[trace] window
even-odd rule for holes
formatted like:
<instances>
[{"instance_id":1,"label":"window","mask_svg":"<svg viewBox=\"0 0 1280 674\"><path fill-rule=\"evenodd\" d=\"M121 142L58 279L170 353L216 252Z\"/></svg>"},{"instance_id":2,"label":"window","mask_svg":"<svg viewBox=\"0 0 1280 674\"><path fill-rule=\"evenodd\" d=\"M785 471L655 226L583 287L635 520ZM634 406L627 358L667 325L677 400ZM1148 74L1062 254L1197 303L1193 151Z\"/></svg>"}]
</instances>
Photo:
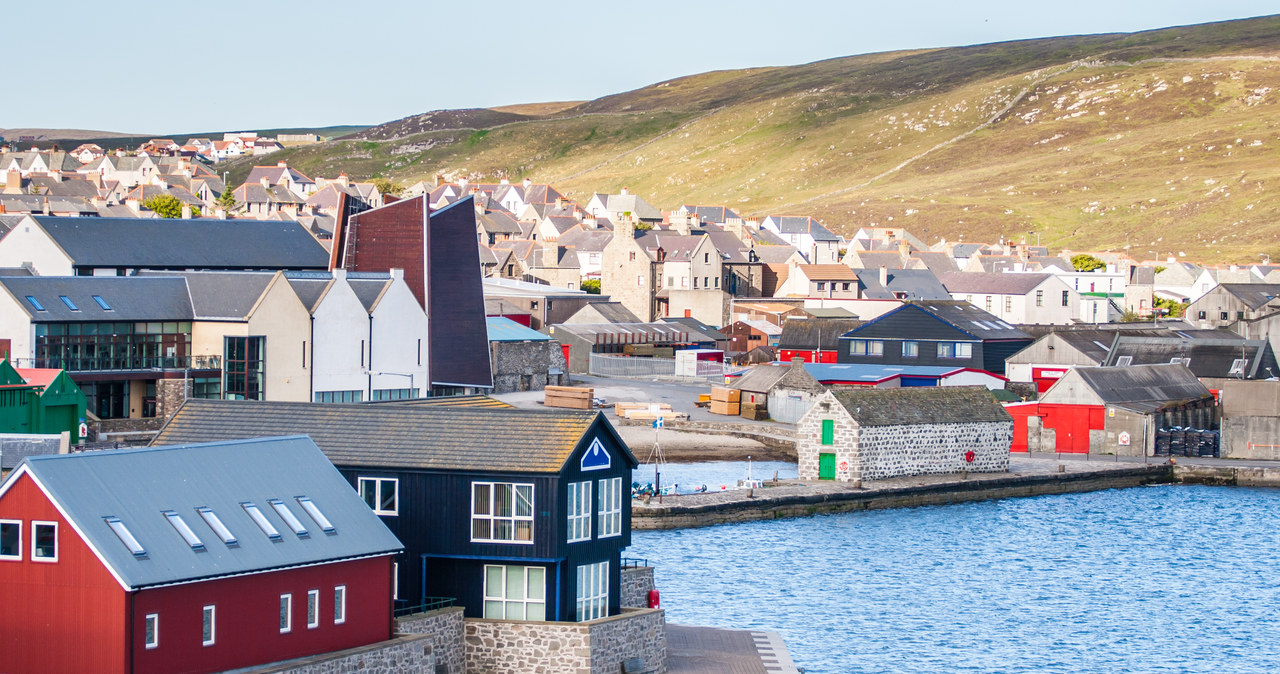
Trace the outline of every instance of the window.
<instances>
[{"instance_id":1,"label":"window","mask_svg":"<svg viewBox=\"0 0 1280 674\"><path fill-rule=\"evenodd\" d=\"M206 507L197 507L196 511L206 523L223 542L230 547L238 545L238 541L213 510Z\"/></svg>"},{"instance_id":2,"label":"window","mask_svg":"<svg viewBox=\"0 0 1280 674\"><path fill-rule=\"evenodd\" d=\"M914 358L918 357L918 353L919 345L917 341L912 340L902 341L902 357L907 358Z\"/></svg>"},{"instance_id":3,"label":"window","mask_svg":"<svg viewBox=\"0 0 1280 674\"><path fill-rule=\"evenodd\" d=\"M1118 367L1129 367L1132 363L1132 356L1120 356L1117 358L1116 365Z\"/></svg>"},{"instance_id":4,"label":"window","mask_svg":"<svg viewBox=\"0 0 1280 674\"><path fill-rule=\"evenodd\" d=\"M1198 314L1198 319L1201 320L1206 320L1206 311L1199 311Z\"/></svg>"},{"instance_id":5,"label":"window","mask_svg":"<svg viewBox=\"0 0 1280 674\"><path fill-rule=\"evenodd\" d=\"M146 557L147 553L128 528L119 518L110 516L103 519L134 556L139 558Z\"/></svg>"},{"instance_id":6,"label":"window","mask_svg":"<svg viewBox=\"0 0 1280 674\"><path fill-rule=\"evenodd\" d=\"M216 605L207 605L203 607L202 626L202 645L209 646L214 644L216 635L215 630L215 617Z\"/></svg>"},{"instance_id":7,"label":"window","mask_svg":"<svg viewBox=\"0 0 1280 674\"><path fill-rule=\"evenodd\" d=\"M937 358L972 358L972 343L967 343L939 342L937 346Z\"/></svg>"},{"instance_id":8,"label":"window","mask_svg":"<svg viewBox=\"0 0 1280 674\"><path fill-rule=\"evenodd\" d=\"M265 337L229 337L224 337L224 369L223 390L227 399L242 400L261 400L263 395L265 344Z\"/></svg>"},{"instance_id":9,"label":"window","mask_svg":"<svg viewBox=\"0 0 1280 674\"><path fill-rule=\"evenodd\" d=\"M57 533L58 523L52 522L32 521L32 561L54 562L58 561Z\"/></svg>"},{"instance_id":10,"label":"window","mask_svg":"<svg viewBox=\"0 0 1280 674\"><path fill-rule=\"evenodd\" d=\"M850 355L855 355L877 357L883 355L883 340L863 340L853 339L850 344Z\"/></svg>"},{"instance_id":11,"label":"window","mask_svg":"<svg viewBox=\"0 0 1280 674\"><path fill-rule=\"evenodd\" d=\"M0 520L0 560L22 560L22 522L15 520Z\"/></svg>"},{"instance_id":12,"label":"window","mask_svg":"<svg viewBox=\"0 0 1280 674\"><path fill-rule=\"evenodd\" d=\"M1243 375L1246 359L1234 359L1228 373L1230 375Z\"/></svg>"},{"instance_id":13,"label":"window","mask_svg":"<svg viewBox=\"0 0 1280 674\"><path fill-rule=\"evenodd\" d=\"M64 295L60 295L61 301L72 311L79 311L78 307L75 304L68 296Z\"/></svg>"},{"instance_id":14,"label":"window","mask_svg":"<svg viewBox=\"0 0 1280 674\"><path fill-rule=\"evenodd\" d=\"M834 445L834 420L830 419L822 419L821 438L821 445Z\"/></svg>"},{"instance_id":15,"label":"window","mask_svg":"<svg viewBox=\"0 0 1280 674\"><path fill-rule=\"evenodd\" d=\"M709 263L709 253L704 253L704 264L707 263Z\"/></svg>"},{"instance_id":16,"label":"window","mask_svg":"<svg viewBox=\"0 0 1280 674\"><path fill-rule=\"evenodd\" d=\"M309 532L303 524L287 506L284 502L278 499L269 499L268 502L285 523L293 530L298 537L303 538L309 537Z\"/></svg>"},{"instance_id":17,"label":"window","mask_svg":"<svg viewBox=\"0 0 1280 674\"><path fill-rule=\"evenodd\" d=\"M144 629L144 644L146 649L153 649L158 647L158 614L148 614L145 616Z\"/></svg>"},{"instance_id":18,"label":"window","mask_svg":"<svg viewBox=\"0 0 1280 674\"><path fill-rule=\"evenodd\" d=\"M221 390L221 378L193 378L191 397L205 399L219 399L222 397Z\"/></svg>"},{"instance_id":19,"label":"window","mask_svg":"<svg viewBox=\"0 0 1280 674\"><path fill-rule=\"evenodd\" d=\"M392 478L373 478L359 477L358 481L359 493L368 506L373 510L375 514L391 516L398 515L398 479Z\"/></svg>"},{"instance_id":20,"label":"window","mask_svg":"<svg viewBox=\"0 0 1280 674\"><path fill-rule=\"evenodd\" d=\"M1012 311L1012 296L1005 296L1004 306L1004 310L1007 314Z\"/></svg>"},{"instance_id":21,"label":"window","mask_svg":"<svg viewBox=\"0 0 1280 674\"><path fill-rule=\"evenodd\" d=\"M26 298L31 305L38 311L46 311L45 307L33 296L26 296Z\"/></svg>"},{"instance_id":22,"label":"window","mask_svg":"<svg viewBox=\"0 0 1280 674\"><path fill-rule=\"evenodd\" d=\"M668 276L667 279L667 286L669 287L674 286L674 276Z\"/></svg>"},{"instance_id":23,"label":"window","mask_svg":"<svg viewBox=\"0 0 1280 674\"><path fill-rule=\"evenodd\" d=\"M698 281L697 276L693 277L693 288L696 289L700 286L698 286Z\"/></svg>"},{"instance_id":24,"label":"window","mask_svg":"<svg viewBox=\"0 0 1280 674\"><path fill-rule=\"evenodd\" d=\"M363 391L357 390L349 390L347 391L330 391L316 392L314 395L314 402L327 403L340 403L363 402Z\"/></svg>"},{"instance_id":25,"label":"window","mask_svg":"<svg viewBox=\"0 0 1280 674\"><path fill-rule=\"evenodd\" d=\"M591 540L591 481L568 483L568 521L567 542L573 542Z\"/></svg>"},{"instance_id":26,"label":"window","mask_svg":"<svg viewBox=\"0 0 1280 674\"><path fill-rule=\"evenodd\" d=\"M335 587L334 594L334 624L343 624L345 621L345 607L346 589L345 585L340 585Z\"/></svg>"},{"instance_id":27,"label":"window","mask_svg":"<svg viewBox=\"0 0 1280 674\"><path fill-rule=\"evenodd\" d=\"M1239 320L1244 320L1245 316L1245 312L1243 311L1237 311L1236 314L1236 319Z\"/></svg>"},{"instance_id":28,"label":"window","mask_svg":"<svg viewBox=\"0 0 1280 674\"><path fill-rule=\"evenodd\" d=\"M643 287L644 285L644 279L643 275L637 275L637 286L639 287Z\"/></svg>"},{"instance_id":29,"label":"window","mask_svg":"<svg viewBox=\"0 0 1280 674\"><path fill-rule=\"evenodd\" d=\"M844 282L841 289L844 291L849 291L852 285L848 282Z\"/></svg>"},{"instance_id":30,"label":"window","mask_svg":"<svg viewBox=\"0 0 1280 674\"><path fill-rule=\"evenodd\" d=\"M472 483L472 541L532 543L533 515L533 484L493 483Z\"/></svg>"},{"instance_id":31,"label":"window","mask_svg":"<svg viewBox=\"0 0 1280 674\"><path fill-rule=\"evenodd\" d=\"M319 509L317 505L308 497L297 497L298 503L308 515L321 529L325 534L336 534L336 529L323 513Z\"/></svg>"},{"instance_id":32,"label":"window","mask_svg":"<svg viewBox=\"0 0 1280 674\"><path fill-rule=\"evenodd\" d=\"M279 610L279 629L280 633L287 633L291 631L291 613L292 595L288 593L280 595Z\"/></svg>"},{"instance_id":33,"label":"window","mask_svg":"<svg viewBox=\"0 0 1280 674\"><path fill-rule=\"evenodd\" d=\"M1228 320L1229 314L1229 313L1225 311L1221 311L1220 314L1220 320Z\"/></svg>"},{"instance_id":34,"label":"window","mask_svg":"<svg viewBox=\"0 0 1280 674\"><path fill-rule=\"evenodd\" d=\"M972 358L972 343L957 343L955 348L956 358Z\"/></svg>"},{"instance_id":35,"label":"window","mask_svg":"<svg viewBox=\"0 0 1280 674\"><path fill-rule=\"evenodd\" d=\"M484 618L495 619L524 620L540 621L545 620L545 569L541 567L486 565L484 569Z\"/></svg>"},{"instance_id":36,"label":"window","mask_svg":"<svg viewBox=\"0 0 1280 674\"><path fill-rule=\"evenodd\" d=\"M206 547L196 534L177 512L170 510L162 513L188 545L196 552L205 551Z\"/></svg>"},{"instance_id":37,"label":"window","mask_svg":"<svg viewBox=\"0 0 1280 674\"><path fill-rule=\"evenodd\" d=\"M375 389L372 393L372 400L376 401L389 400L400 400L415 399L419 396L416 388L402 388L400 389Z\"/></svg>"},{"instance_id":38,"label":"window","mask_svg":"<svg viewBox=\"0 0 1280 674\"><path fill-rule=\"evenodd\" d=\"M600 538L611 537L621 535L622 525L622 477L600 479L598 484L597 509L597 525L598 529L597 534Z\"/></svg>"},{"instance_id":39,"label":"window","mask_svg":"<svg viewBox=\"0 0 1280 674\"><path fill-rule=\"evenodd\" d=\"M825 289L825 282L817 282L816 285L816 290L820 292L824 291Z\"/></svg>"},{"instance_id":40,"label":"window","mask_svg":"<svg viewBox=\"0 0 1280 674\"><path fill-rule=\"evenodd\" d=\"M1062 291L1062 298L1061 302L1063 307L1069 307L1069 295L1070 291Z\"/></svg>"},{"instance_id":41,"label":"window","mask_svg":"<svg viewBox=\"0 0 1280 674\"><path fill-rule=\"evenodd\" d=\"M992 311L993 305L993 296L989 295L985 295L985 310L989 312Z\"/></svg>"},{"instance_id":42,"label":"window","mask_svg":"<svg viewBox=\"0 0 1280 674\"><path fill-rule=\"evenodd\" d=\"M635 261L636 255L637 254L633 251L629 253L629 261Z\"/></svg>"},{"instance_id":43,"label":"window","mask_svg":"<svg viewBox=\"0 0 1280 674\"><path fill-rule=\"evenodd\" d=\"M1035 297L1035 306L1039 307L1043 306L1043 300L1044 290L1036 290Z\"/></svg>"},{"instance_id":44,"label":"window","mask_svg":"<svg viewBox=\"0 0 1280 674\"><path fill-rule=\"evenodd\" d=\"M277 542L282 540L282 537L277 530L255 504L248 502L241 504L245 511L269 539Z\"/></svg>"},{"instance_id":45,"label":"window","mask_svg":"<svg viewBox=\"0 0 1280 674\"><path fill-rule=\"evenodd\" d=\"M608 591L609 587L608 570L608 561L594 564L580 565L577 569L577 621L584 621L607 617L608 613Z\"/></svg>"},{"instance_id":46,"label":"window","mask_svg":"<svg viewBox=\"0 0 1280 674\"><path fill-rule=\"evenodd\" d=\"M309 590L307 594L307 625L308 629L313 629L319 626L319 589L315 590Z\"/></svg>"},{"instance_id":47,"label":"window","mask_svg":"<svg viewBox=\"0 0 1280 674\"><path fill-rule=\"evenodd\" d=\"M99 295L92 295L92 299L105 311L113 311L112 307Z\"/></svg>"}]
</instances>

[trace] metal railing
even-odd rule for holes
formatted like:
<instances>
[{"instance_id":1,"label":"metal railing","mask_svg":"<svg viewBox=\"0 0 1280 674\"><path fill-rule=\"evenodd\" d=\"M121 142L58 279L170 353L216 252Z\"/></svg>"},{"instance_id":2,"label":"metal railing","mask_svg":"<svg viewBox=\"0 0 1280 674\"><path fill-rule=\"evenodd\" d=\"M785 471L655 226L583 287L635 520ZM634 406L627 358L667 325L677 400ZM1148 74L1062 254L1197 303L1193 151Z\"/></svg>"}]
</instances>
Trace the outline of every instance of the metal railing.
<instances>
[{"instance_id":1,"label":"metal railing","mask_svg":"<svg viewBox=\"0 0 1280 674\"><path fill-rule=\"evenodd\" d=\"M590 353L588 373L595 376L618 378L651 378L687 381L700 381L723 382L725 373L739 368L714 361L697 361L696 366L696 374L677 374L676 359L644 357L616 356Z\"/></svg>"},{"instance_id":2,"label":"metal railing","mask_svg":"<svg viewBox=\"0 0 1280 674\"><path fill-rule=\"evenodd\" d=\"M403 617L414 614L423 613L444 608L448 608L454 605L456 598L448 597L424 597L424 603L413 606L397 606L393 611L393 617ZM407 603L407 600L397 600L397 605L402 602Z\"/></svg>"},{"instance_id":3,"label":"metal railing","mask_svg":"<svg viewBox=\"0 0 1280 674\"><path fill-rule=\"evenodd\" d=\"M640 558L622 557L620 561L622 568L635 567L646 567L653 566L644 558Z\"/></svg>"},{"instance_id":4,"label":"metal railing","mask_svg":"<svg viewBox=\"0 0 1280 674\"><path fill-rule=\"evenodd\" d=\"M155 370L214 370L221 369L221 357L216 355L203 355L186 357L156 356L50 357L32 358L14 358L14 366L22 368L43 368L62 369L72 372Z\"/></svg>"}]
</instances>

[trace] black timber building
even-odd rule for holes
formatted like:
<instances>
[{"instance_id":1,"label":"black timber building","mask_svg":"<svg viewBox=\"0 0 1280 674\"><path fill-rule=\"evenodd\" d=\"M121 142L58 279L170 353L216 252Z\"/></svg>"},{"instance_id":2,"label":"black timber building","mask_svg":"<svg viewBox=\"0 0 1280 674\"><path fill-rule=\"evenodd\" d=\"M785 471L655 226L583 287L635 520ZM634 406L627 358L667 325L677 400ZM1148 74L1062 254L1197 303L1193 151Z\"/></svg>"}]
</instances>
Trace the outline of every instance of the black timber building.
<instances>
[{"instance_id":1,"label":"black timber building","mask_svg":"<svg viewBox=\"0 0 1280 674\"><path fill-rule=\"evenodd\" d=\"M1033 338L1025 332L966 302L943 300L927 300L907 303L842 335L837 363L966 367L1004 375L1005 359L1032 343Z\"/></svg>"}]
</instances>

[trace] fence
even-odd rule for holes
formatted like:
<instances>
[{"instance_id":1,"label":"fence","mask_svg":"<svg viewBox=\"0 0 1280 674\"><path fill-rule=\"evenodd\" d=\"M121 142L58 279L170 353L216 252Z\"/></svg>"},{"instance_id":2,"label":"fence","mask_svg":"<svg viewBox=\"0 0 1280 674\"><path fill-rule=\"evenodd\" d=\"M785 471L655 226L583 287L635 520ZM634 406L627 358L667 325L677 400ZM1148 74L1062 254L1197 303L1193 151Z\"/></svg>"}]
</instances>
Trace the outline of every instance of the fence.
<instances>
[{"instance_id":1,"label":"fence","mask_svg":"<svg viewBox=\"0 0 1280 674\"><path fill-rule=\"evenodd\" d=\"M808 396L796 396L779 393L775 394L771 393L768 397L767 405L770 418L778 422L795 424L807 412L813 404L813 400Z\"/></svg>"},{"instance_id":2,"label":"fence","mask_svg":"<svg viewBox=\"0 0 1280 674\"><path fill-rule=\"evenodd\" d=\"M696 365L697 375L676 375L676 361L672 359L643 357L613 356L593 353L589 355L588 373L595 376L619 378L647 378L719 383L723 383L725 374L740 368L719 362L711 361L698 361Z\"/></svg>"}]
</instances>

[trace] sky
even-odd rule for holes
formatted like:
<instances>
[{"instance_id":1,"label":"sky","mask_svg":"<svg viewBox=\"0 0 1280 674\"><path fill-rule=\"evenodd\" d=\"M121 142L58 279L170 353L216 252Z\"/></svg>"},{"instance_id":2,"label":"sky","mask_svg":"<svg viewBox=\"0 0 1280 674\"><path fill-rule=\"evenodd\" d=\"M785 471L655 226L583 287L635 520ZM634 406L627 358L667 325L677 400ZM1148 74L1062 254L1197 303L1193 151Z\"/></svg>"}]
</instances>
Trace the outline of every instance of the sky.
<instances>
[{"instance_id":1,"label":"sky","mask_svg":"<svg viewBox=\"0 0 1280 674\"><path fill-rule=\"evenodd\" d=\"M797 64L856 54L1078 34L1124 32L1274 14L1278 4L1251 0L1076 0L1069 2L918 0L911 1L821 0L703 2L699 0L622 2L582 0L506 1L379 0L360 2L317 0L220 0L14 2L5 12L7 52L27 55L23 72L29 86L9 86L0 109L0 128L77 128L155 135L194 132L380 123L436 109L482 107L535 102L591 99L709 70Z\"/></svg>"}]
</instances>

